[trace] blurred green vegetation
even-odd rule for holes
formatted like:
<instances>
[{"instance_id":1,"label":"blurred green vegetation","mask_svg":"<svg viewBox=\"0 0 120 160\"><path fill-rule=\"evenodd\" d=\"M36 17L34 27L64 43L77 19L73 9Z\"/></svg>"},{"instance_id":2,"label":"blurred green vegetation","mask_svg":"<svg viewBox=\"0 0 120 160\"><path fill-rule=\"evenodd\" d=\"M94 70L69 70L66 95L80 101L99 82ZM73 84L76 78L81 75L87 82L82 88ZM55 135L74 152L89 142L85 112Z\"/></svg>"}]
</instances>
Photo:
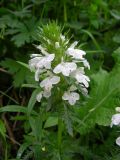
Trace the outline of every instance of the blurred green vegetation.
<instances>
[{"instance_id":1,"label":"blurred green vegetation","mask_svg":"<svg viewBox=\"0 0 120 160\"><path fill-rule=\"evenodd\" d=\"M0 0L0 75L0 86L1 90L0 101L0 110L1 114L0 127L0 160L21 160L34 159L38 160L37 155L40 148L34 145L34 135L32 138L30 131L30 127L33 128L35 124L39 123L39 117L33 119L36 113L33 113L31 120L29 122L26 115L26 108L21 106L26 106L32 93L32 88L29 84L35 85L33 73L30 72L25 66L20 64L18 61L28 63L29 57L31 53L37 52L35 49L34 44L39 44L35 37L38 26L46 25L51 21L56 21L58 25L62 26L63 32L67 32L70 37L71 35L71 41L77 40L82 48L87 52L87 58L91 66L91 70L87 73L91 79L91 84L89 89L90 97L87 101L83 102L83 107L71 109L70 113L66 116L71 115L71 120L74 124L74 137L69 137L65 132L64 135L63 148L62 152L63 160L120 160L120 148L115 145L115 138L119 135L118 128L110 128L109 126L111 117L115 112L115 107L120 106L120 48L119 50L120 42L120 0L42 0ZM48 143L47 150L44 154L41 150L41 160L60 160L57 152L55 139L56 138L56 119L48 119L50 114L46 115L42 114L44 120L45 119L48 127L53 125L53 128L48 128L44 133L47 137L45 140L44 144ZM20 105L17 109L15 106L10 108L11 104ZM31 88L27 89L25 88L24 84L27 84ZM44 146L42 146L42 150L44 151ZM38 103L36 108L39 106ZM2 107L7 106L8 108Z\"/></svg>"}]
</instances>

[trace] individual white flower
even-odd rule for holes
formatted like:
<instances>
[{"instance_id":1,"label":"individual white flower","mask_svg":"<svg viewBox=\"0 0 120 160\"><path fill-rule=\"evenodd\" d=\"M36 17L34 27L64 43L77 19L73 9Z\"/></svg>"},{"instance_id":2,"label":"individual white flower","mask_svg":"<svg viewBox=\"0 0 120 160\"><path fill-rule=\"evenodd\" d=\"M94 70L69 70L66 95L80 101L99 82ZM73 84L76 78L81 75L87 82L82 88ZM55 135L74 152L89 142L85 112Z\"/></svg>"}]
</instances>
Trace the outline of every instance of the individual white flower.
<instances>
[{"instance_id":1,"label":"individual white flower","mask_svg":"<svg viewBox=\"0 0 120 160\"><path fill-rule=\"evenodd\" d=\"M82 67L77 69L71 73L71 76L75 78L77 81L78 82L82 84L84 84L84 85L87 89L89 86L89 82L90 80L88 76L84 75L84 71Z\"/></svg>"},{"instance_id":2,"label":"individual white flower","mask_svg":"<svg viewBox=\"0 0 120 160\"><path fill-rule=\"evenodd\" d=\"M60 46L59 42L55 42L55 48L57 48L55 49L60 48Z\"/></svg>"},{"instance_id":3,"label":"individual white flower","mask_svg":"<svg viewBox=\"0 0 120 160\"><path fill-rule=\"evenodd\" d=\"M115 108L116 112L120 112L120 107L117 107Z\"/></svg>"},{"instance_id":4,"label":"individual white flower","mask_svg":"<svg viewBox=\"0 0 120 160\"><path fill-rule=\"evenodd\" d=\"M79 43L76 41L67 49L66 54L73 57L75 59L85 60L84 59L84 57L83 56L87 53L85 51L78 49L74 49L74 47Z\"/></svg>"},{"instance_id":5,"label":"individual white flower","mask_svg":"<svg viewBox=\"0 0 120 160\"><path fill-rule=\"evenodd\" d=\"M74 69L75 71L77 67L76 63L72 62L62 62L56 66L53 71L55 73L57 73L55 74L61 73L65 76L69 76L72 71L73 73Z\"/></svg>"},{"instance_id":6,"label":"individual white flower","mask_svg":"<svg viewBox=\"0 0 120 160\"><path fill-rule=\"evenodd\" d=\"M62 97L63 100L67 100L68 101L70 105L74 105L75 104L77 100L79 100L80 97L78 93L74 92L72 92L68 91L64 93Z\"/></svg>"},{"instance_id":7,"label":"individual white flower","mask_svg":"<svg viewBox=\"0 0 120 160\"><path fill-rule=\"evenodd\" d=\"M120 145L120 138L119 136L116 140L116 143L119 147Z\"/></svg>"},{"instance_id":8,"label":"individual white flower","mask_svg":"<svg viewBox=\"0 0 120 160\"><path fill-rule=\"evenodd\" d=\"M116 114L115 113L112 117L111 122L112 120L111 124L111 128L113 125L120 125L120 113Z\"/></svg>"},{"instance_id":9,"label":"individual white flower","mask_svg":"<svg viewBox=\"0 0 120 160\"><path fill-rule=\"evenodd\" d=\"M39 103L40 102L42 98L43 92L42 90L41 92L37 94L36 99Z\"/></svg>"},{"instance_id":10,"label":"individual white flower","mask_svg":"<svg viewBox=\"0 0 120 160\"><path fill-rule=\"evenodd\" d=\"M41 83L40 81L40 85L43 89L44 87L44 93L43 93L45 97L50 97L51 93L51 90L53 86L53 84L55 84L59 83L60 79L60 77L56 76L52 76L45 78Z\"/></svg>"},{"instance_id":11,"label":"individual white flower","mask_svg":"<svg viewBox=\"0 0 120 160\"><path fill-rule=\"evenodd\" d=\"M51 62L54 60L55 54L49 54L45 56L41 56L32 58L29 62L30 69L32 70L46 68L47 69L51 69Z\"/></svg>"},{"instance_id":12,"label":"individual white flower","mask_svg":"<svg viewBox=\"0 0 120 160\"><path fill-rule=\"evenodd\" d=\"M30 60L29 61L29 66L31 71L35 70L36 68L37 63L40 61L41 61L41 57L39 56L40 57L35 57ZM35 54L34 53L34 55L35 55Z\"/></svg>"},{"instance_id":13,"label":"individual white flower","mask_svg":"<svg viewBox=\"0 0 120 160\"><path fill-rule=\"evenodd\" d=\"M55 58L55 54L50 54L48 55L47 55L43 57L41 57L41 60L36 64L36 68L42 68L51 69L51 63L54 59Z\"/></svg>"}]
</instances>

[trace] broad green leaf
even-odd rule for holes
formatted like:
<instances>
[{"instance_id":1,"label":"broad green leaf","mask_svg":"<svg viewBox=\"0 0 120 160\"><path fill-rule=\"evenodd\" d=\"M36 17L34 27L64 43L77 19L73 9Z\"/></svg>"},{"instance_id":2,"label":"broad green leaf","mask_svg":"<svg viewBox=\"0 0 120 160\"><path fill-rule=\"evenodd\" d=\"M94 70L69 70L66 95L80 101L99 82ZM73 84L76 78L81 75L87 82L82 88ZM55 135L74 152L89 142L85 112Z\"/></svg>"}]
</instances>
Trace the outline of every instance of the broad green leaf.
<instances>
[{"instance_id":1,"label":"broad green leaf","mask_svg":"<svg viewBox=\"0 0 120 160\"><path fill-rule=\"evenodd\" d=\"M58 117L55 117L52 116L48 117L48 118L45 123L44 126L44 128L48 128L54 126L58 124Z\"/></svg>"}]
</instances>

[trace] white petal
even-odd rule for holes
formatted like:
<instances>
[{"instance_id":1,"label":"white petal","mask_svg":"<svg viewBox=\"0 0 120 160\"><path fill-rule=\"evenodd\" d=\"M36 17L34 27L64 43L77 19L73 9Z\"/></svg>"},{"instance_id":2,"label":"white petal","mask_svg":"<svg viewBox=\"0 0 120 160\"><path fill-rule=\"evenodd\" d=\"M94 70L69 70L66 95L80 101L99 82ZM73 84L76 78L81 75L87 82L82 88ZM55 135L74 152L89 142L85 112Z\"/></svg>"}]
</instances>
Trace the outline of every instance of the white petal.
<instances>
[{"instance_id":1,"label":"white petal","mask_svg":"<svg viewBox=\"0 0 120 160\"><path fill-rule=\"evenodd\" d=\"M120 112L120 107L117 107L115 108L116 112Z\"/></svg>"},{"instance_id":2,"label":"white petal","mask_svg":"<svg viewBox=\"0 0 120 160\"><path fill-rule=\"evenodd\" d=\"M69 101L68 101L70 105L74 105L76 102L76 100L74 99L69 99Z\"/></svg>"},{"instance_id":3,"label":"white petal","mask_svg":"<svg viewBox=\"0 0 120 160\"><path fill-rule=\"evenodd\" d=\"M116 144L120 146L120 138L119 136L116 140Z\"/></svg>"},{"instance_id":4,"label":"white petal","mask_svg":"<svg viewBox=\"0 0 120 160\"><path fill-rule=\"evenodd\" d=\"M41 72L38 68L35 73L35 81L39 81L39 77Z\"/></svg>"},{"instance_id":5,"label":"white petal","mask_svg":"<svg viewBox=\"0 0 120 160\"><path fill-rule=\"evenodd\" d=\"M85 59L83 62L84 66L88 68L89 70L90 68L89 62Z\"/></svg>"},{"instance_id":6,"label":"white petal","mask_svg":"<svg viewBox=\"0 0 120 160\"><path fill-rule=\"evenodd\" d=\"M48 53L45 48L44 48L40 45L36 46L36 48L40 50L44 55L48 55Z\"/></svg>"},{"instance_id":7,"label":"white petal","mask_svg":"<svg viewBox=\"0 0 120 160\"><path fill-rule=\"evenodd\" d=\"M61 78L57 76L53 76L50 81L51 81L52 84L56 84L59 83L60 79Z\"/></svg>"},{"instance_id":8,"label":"white petal","mask_svg":"<svg viewBox=\"0 0 120 160\"><path fill-rule=\"evenodd\" d=\"M74 92L71 92L71 95L73 99L78 100L79 100L80 97L78 93Z\"/></svg>"},{"instance_id":9,"label":"white petal","mask_svg":"<svg viewBox=\"0 0 120 160\"><path fill-rule=\"evenodd\" d=\"M31 70L35 69L38 63L41 61L41 57L36 57L32 58L29 62L29 65Z\"/></svg>"},{"instance_id":10,"label":"white petal","mask_svg":"<svg viewBox=\"0 0 120 160\"><path fill-rule=\"evenodd\" d=\"M116 114L115 113L112 117L111 128L112 126L113 125L120 125L120 113Z\"/></svg>"},{"instance_id":11,"label":"white petal","mask_svg":"<svg viewBox=\"0 0 120 160\"><path fill-rule=\"evenodd\" d=\"M37 94L36 99L39 103L40 102L42 97L42 93L44 92L39 92L41 93Z\"/></svg>"},{"instance_id":12,"label":"white petal","mask_svg":"<svg viewBox=\"0 0 120 160\"><path fill-rule=\"evenodd\" d=\"M49 77L47 77L47 78L40 82L40 86L43 87L48 83L49 79Z\"/></svg>"},{"instance_id":13,"label":"white petal","mask_svg":"<svg viewBox=\"0 0 120 160\"><path fill-rule=\"evenodd\" d=\"M70 48L74 48L78 43L78 41L76 41L72 43L70 47Z\"/></svg>"},{"instance_id":14,"label":"white petal","mask_svg":"<svg viewBox=\"0 0 120 160\"><path fill-rule=\"evenodd\" d=\"M49 54L47 57L49 61L53 61L55 57L55 54Z\"/></svg>"},{"instance_id":15,"label":"white petal","mask_svg":"<svg viewBox=\"0 0 120 160\"><path fill-rule=\"evenodd\" d=\"M59 64L54 68L53 72L57 74L61 72L62 66L63 65Z\"/></svg>"},{"instance_id":16,"label":"white petal","mask_svg":"<svg viewBox=\"0 0 120 160\"><path fill-rule=\"evenodd\" d=\"M65 92L62 97L63 100L68 100L70 96L70 93L69 92Z\"/></svg>"}]
</instances>

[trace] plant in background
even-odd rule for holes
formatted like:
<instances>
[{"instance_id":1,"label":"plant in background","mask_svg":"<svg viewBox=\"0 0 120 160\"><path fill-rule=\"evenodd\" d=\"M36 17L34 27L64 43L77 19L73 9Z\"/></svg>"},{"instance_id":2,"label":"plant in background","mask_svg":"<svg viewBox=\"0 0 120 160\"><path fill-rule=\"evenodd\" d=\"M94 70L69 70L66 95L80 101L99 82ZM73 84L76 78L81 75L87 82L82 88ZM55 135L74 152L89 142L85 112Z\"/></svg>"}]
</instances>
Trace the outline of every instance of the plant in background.
<instances>
[{"instance_id":1,"label":"plant in background","mask_svg":"<svg viewBox=\"0 0 120 160\"><path fill-rule=\"evenodd\" d=\"M116 107L116 112L119 112L117 113L112 116L111 123L111 128L113 125L120 126L120 107ZM116 140L116 144L120 146L120 135Z\"/></svg>"}]
</instances>

